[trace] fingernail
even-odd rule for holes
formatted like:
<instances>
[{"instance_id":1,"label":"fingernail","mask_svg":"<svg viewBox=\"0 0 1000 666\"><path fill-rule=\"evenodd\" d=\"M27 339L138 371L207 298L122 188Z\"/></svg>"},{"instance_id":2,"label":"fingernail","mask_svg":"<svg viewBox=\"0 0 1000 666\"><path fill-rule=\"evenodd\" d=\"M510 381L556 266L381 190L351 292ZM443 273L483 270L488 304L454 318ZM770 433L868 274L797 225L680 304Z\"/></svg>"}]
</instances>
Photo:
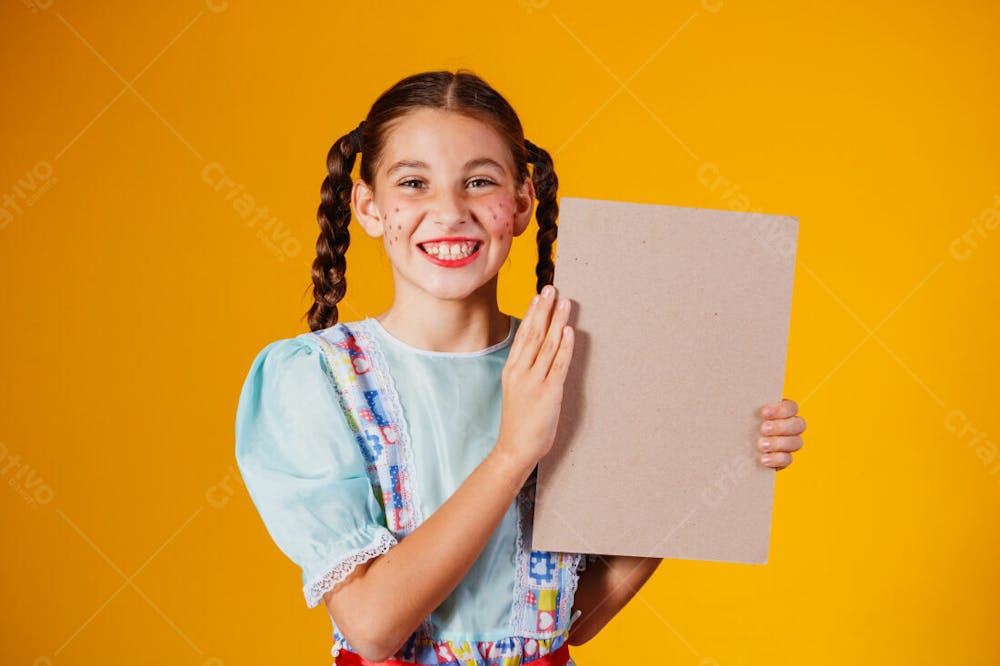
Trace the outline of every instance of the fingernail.
<instances>
[{"instance_id":1,"label":"fingernail","mask_svg":"<svg viewBox=\"0 0 1000 666\"><path fill-rule=\"evenodd\" d=\"M559 303L557 307L560 309L564 309L568 308L569 304L569 300L566 298L561 298Z\"/></svg>"},{"instance_id":2,"label":"fingernail","mask_svg":"<svg viewBox=\"0 0 1000 666\"><path fill-rule=\"evenodd\" d=\"M769 440L764 439L760 439L758 443L760 449L767 452L770 448L770 444Z\"/></svg>"},{"instance_id":3,"label":"fingernail","mask_svg":"<svg viewBox=\"0 0 1000 666\"><path fill-rule=\"evenodd\" d=\"M761 456L761 462L766 465L770 463L772 461L772 457L770 455L766 454Z\"/></svg>"},{"instance_id":4,"label":"fingernail","mask_svg":"<svg viewBox=\"0 0 1000 666\"><path fill-rule=\"evenodd\" d=\"M542 295L547 298L551 297L553 289L551 285L547 285L543 287L542 294Z\"/></svg>"},{"instance_id":5,"label":"fingernail","mask_svg":"<svg viewBox=\"0 0 1000 666\"><path fill-rule=\"evenodd\" d=\"M767 422L762 425L762 431L765 433L770 433L773 429L773 424Z\"/></svg>"},{"instance_id":6,"label":"fingernail","mask_svg":"<svg viewBox=\"0 0 1000 666\"><path fill-rule=\"evenodd\" d=\"M771 407L764 407L762 411L762 415L765 417L769 417L772 415L773 411Z\"/></svg>"},{"instance_id":7,"label":"fingernail","mask_svg":"<svg viewBox=\"0 0 1000 666\"><path fill-rule=\"evenodd\" d=\"M536 294L532 299L531 304L534 305L539 301L539 296Z\"/></svg>"}]
</instances>

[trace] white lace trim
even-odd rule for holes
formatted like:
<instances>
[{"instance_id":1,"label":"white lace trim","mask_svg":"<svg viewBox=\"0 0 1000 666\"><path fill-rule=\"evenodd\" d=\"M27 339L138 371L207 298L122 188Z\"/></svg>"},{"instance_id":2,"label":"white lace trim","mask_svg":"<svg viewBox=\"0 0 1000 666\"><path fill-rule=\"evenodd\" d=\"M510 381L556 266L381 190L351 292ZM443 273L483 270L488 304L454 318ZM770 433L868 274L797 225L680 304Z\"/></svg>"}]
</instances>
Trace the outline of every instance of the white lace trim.
<instances>
[{"instance_id":1,"label":"white lace trim","mask_svg":"<svg viewBox=\"0 0 1000 666\"><path fill-rule=\"evenodd\" d=\"M386 552L393 546L397 544L397 540L389 530L381 527L374 543L367 547L348 553L305 586L303 590L308 608L318 606L325 593L332 589L354 571L358 565Z\"/></svg>"},{"instance_id":2,"label":"white lace trim","mask_svg":"<svg viewBox=\"0 0 1000 666\"><path fill-rule=\"evenodd\" d=\"M524 522L524 515L527 504L526 490L522 487L517 496L516 501L517 508L516 512L517 522L516 536L515 581L513 592L511 627L511 634L519 634L523 624L523 601L526 591L526 583L524 575L524 570L526 566L527 556L524 550L523 528Z\"/></svg>"},{"instance_id":3,"label":"white lace trim","mask_svg":"<svg viewBox=\"0 0 1000 666\"><path fill-rule=\"evenodd\" d=\"M570 605L571 598L574 602L579 580L580 561L585 561L584 555L575 553L571 556L572 565L568 569L567 574L570 579L567 587L566 594L561 597L561 604L563 611L560 616L567 617L572 609ZM566 628L570 627L577 617L571 617Z\"/></svg>"},{"instance_id":4,"label":"white lace trim","mask_svg":"<svg viewBox=\"0 0 1000 666\"><path fill-rule=\"evenodd\" d=\"M398 418L398 428L400 439L398 446L402 447L403 457L403 462L402 466L408 480L410 495L409 501L413 516L412 522L414 529L423 522L422 514L419 506L416 479L413 472L415 468L408 424L403 411L393 376L387 371L387 363L379 345L373 340L371 329L372 324L365 320L358 322L358 326L361 330L355 331L363 344L363 348L370 354L373 367L378 374L379 386L385 388L385 397L389 403L385 408Z\"/></svg>"}]
</instances>

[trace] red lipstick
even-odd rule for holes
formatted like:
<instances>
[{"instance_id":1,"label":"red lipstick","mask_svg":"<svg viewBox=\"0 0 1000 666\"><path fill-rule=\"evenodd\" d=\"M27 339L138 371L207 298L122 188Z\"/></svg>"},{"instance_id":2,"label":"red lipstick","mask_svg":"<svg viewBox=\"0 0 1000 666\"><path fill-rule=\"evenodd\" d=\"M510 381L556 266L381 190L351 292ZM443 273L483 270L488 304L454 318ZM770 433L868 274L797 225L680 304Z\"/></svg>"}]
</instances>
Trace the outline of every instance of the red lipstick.
<instances>
[{"instance_id":1,"label":"red lipstick","mask_svg":"<svg viewBox=\"0 0 1000 666\"><path fill-rule=\"evenodd\" d=\"M417 244L422 255L436 265L444 267L455 268L469 264L477 258L483 245L482 241L473 238L459 237L450 237L446 238L440 238L424 241ZM446 259L437 257L428 253L421 247L423 243L431 243L434 242L448 242L452 243L469 242L476 242L476 249L468 256L460 259Z\"/></svg>"}]
</instances>

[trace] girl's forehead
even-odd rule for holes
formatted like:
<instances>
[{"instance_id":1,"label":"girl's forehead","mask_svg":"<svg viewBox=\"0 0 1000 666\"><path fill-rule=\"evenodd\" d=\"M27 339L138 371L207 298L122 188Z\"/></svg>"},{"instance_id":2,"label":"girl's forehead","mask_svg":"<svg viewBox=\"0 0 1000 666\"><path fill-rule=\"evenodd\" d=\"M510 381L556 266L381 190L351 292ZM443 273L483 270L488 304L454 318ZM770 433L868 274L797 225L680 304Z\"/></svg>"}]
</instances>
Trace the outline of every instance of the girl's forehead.
<instances>
[{"instance_id":1,"label":"girl's forehead","mask_svg":"<svg viewBox=\"0 0 1000 666\"><path fill-rule=\"evenodd\" d=\"M433 167L437 163L459 160L463 163L470 159L482 157L492 157L504 165L511 160L510 151L502 136L490 125L476 118L458 113L427 108L410 112L393 122L387 129L381 162L385 169L401 160L420 161Z\"/></svg>"}]
</instances>

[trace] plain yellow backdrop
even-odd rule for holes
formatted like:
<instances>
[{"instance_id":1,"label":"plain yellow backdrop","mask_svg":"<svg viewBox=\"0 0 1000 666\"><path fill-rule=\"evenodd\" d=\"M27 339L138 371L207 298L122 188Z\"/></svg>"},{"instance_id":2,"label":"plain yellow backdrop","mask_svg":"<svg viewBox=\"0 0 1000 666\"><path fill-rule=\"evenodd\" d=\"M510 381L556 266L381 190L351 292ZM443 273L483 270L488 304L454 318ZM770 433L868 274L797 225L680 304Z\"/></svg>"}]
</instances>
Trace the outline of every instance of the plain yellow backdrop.
<instances>
[{"instance_id":1,"label":"plain yellow backdrop","mask_svg":"<svg viewBox=\"0 0 1000 666\"><path fill-rule=\"evenodd\" d=\"M379 93L403 76L422 70L470 68L499 89L518 110L529 138L554 153L562 195L796 215L801 223L784 396L798 400L809 427L793 466L777 474L770 562L765 566L667 560L634 600L594 641L573 651L581 666L628 663L710 666L997 663L1000 429L997 402L1000 218L1000 10L992 2L601 2L512 0L496 3L271 3L230 0L100 4L23 0L0 4L2 108L0 178L0 481L2 527L0 661L5 664L328 664L330 623L323 610L305 609L296 568L272 544L234 468L233 427L237 394L254 355L266 342L304 332L318 192L330 143L357 125ZM392 302L389 270L380 247L354 226L344 318L378 314ZM534 222L501 273L501 308L522 315L533 289ZM241 194L251 195L260 219L233 205Z\"/></svg>"}]
</instances>

